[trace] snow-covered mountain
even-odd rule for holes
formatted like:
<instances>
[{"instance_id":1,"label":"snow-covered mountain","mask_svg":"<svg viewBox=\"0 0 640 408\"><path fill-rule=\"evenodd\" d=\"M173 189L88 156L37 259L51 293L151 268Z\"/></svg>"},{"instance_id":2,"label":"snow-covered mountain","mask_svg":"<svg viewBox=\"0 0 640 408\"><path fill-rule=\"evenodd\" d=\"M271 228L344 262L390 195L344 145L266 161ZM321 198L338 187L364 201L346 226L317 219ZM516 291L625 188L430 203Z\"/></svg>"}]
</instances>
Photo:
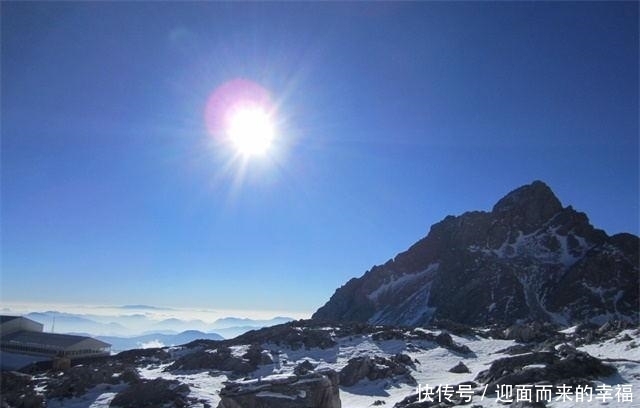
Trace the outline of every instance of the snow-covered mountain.
<instances>
[{"instance_id":1,"label":"snow-covered mountain","mask_svg":"<svg viewBox=\"0 0 640 408\"><path fill-rule=\"evenodd\" d=\"M336 291L329 301L313 315L314 319L367 322L377 324L420 325L439 319L446 319L469 324L512 323L519 320L551 321L565 325L589 319L600 322L615 318L638 322L638 308L640 281L638 236L628 234L608 235L590 224L586 215L562 204L547 185L539 180L513 191L497 202L491 212L475 211L448 217L431 227L429 234L408 249L383 265L374 267L359 278L352 279Z\"/></svg>"}]
</instances>

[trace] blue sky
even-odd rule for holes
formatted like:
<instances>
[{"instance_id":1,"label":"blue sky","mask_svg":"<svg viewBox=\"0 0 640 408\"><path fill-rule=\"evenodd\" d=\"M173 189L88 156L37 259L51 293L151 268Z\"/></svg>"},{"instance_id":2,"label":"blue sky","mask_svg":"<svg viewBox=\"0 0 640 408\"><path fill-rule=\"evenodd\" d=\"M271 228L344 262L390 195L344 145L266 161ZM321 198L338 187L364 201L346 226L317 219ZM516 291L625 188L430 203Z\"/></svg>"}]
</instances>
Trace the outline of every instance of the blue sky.
<instances>
[{"instance_id":1,"label":"blue sky","mask_svg":"<svg viewBox=\"0 0 640 408\"><path fill-rule=\"evenodd\" d=\"M2 18L2 290L3 301L97 304L143 303L166 306L310 312L323 304L338 286L409 247L446 215L488 209L508 191L539 178L547 182L563 202L589 214L592 223L610 233L638 232L638 2L318 3L2 2ZM241 165L211 139L203 115L208 98L220 86L240 77L266 88L277 106L278 149L264 157L249 158L240 177Z\"/></svg>"}]
</instances>

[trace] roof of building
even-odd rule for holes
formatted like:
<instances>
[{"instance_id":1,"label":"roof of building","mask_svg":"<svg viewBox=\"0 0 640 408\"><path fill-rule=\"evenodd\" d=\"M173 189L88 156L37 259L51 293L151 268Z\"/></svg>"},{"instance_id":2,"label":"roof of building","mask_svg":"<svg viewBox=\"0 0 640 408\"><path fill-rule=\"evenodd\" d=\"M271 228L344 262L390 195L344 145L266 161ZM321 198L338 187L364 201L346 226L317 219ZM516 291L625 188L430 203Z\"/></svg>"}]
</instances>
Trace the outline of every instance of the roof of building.
<instances>
[{"instance_id":1,"label":"roof of building","mask_svg":"<svg viewBox=\"0 0 640 408\"><path fill-rule=\"evenodd\" d=\"M12 320L20 318L20 316L16 316L0 315L0 323L4 323Z\"/></svg>"},{"instance_id":2,"label":"roof of building","mask_svg":"<svg viewBox=\"0 0 640 408\"><path fill-rule=\"evenodd\" d=\"M19 331L1 337L2 342L12 341L27 344L33 344L46 346L64 348L70 347L82 341L89 340L96 342L99 347L109 347L112 345L90 337L63 334L27 331Z\"/></svg>"}]
</instances>

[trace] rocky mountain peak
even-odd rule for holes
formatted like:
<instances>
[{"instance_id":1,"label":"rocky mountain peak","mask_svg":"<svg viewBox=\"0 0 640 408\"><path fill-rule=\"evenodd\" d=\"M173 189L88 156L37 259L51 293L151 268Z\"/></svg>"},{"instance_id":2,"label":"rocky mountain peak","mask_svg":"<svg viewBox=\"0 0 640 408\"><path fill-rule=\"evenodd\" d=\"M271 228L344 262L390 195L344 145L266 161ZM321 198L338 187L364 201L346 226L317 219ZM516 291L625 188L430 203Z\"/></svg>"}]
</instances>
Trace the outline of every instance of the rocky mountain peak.
<instances>
[{"instance_id":1,"label":"rocky mountain peak","mask_svg":"<svg viewBox=\"0 0 640 408\"><path fill-rule=\"evenodd\" d=\"M516 224L524 224L514 226L529 228L539 226L561 211L563 208L560 200L556 197L551 188L541 181L535 181L530 184L517 188L498 201L494 206L492 210L493 214L499 217L506 217L512 222Z\"/></svg>"},{"instance_id":2,"label":"rocky mountain peak","mask_svg":"<svg viewBox=\"0 0 640 408\"><path fill-rule=\"evenodd\" d=\"M564 207L549 187L543 181L535 181L511 192L497 202L491 212L471 211L458 216L449 216L431 227L429 234L385 264L376 266L359 278L354 278L336 291L329 301L313 315L316 319L365 321L377 324L415 325L427 323L435 319L446 319L468 324L511 323L521 320L549 321L564 324L610 316L638 322L637 306L640 295L639 239L636 235L622 234L611 237L591 225L586 214L576 211L570 206Z\"/></svg>"},{"instance_id":3,"label":"rocky mountain peak","mask_svg":"<svg viewBox=\"0 0 640 408\"><path fill-rule=\"evenodd\" d=\"M497 212L509 211L520 207L535 204L540 207L554 208L556 212L562 209L562 205L549 186L540 180L536 180L530 184L522 186L510 192L496 203L492 211Z\"/></svg>"}]
</instances>

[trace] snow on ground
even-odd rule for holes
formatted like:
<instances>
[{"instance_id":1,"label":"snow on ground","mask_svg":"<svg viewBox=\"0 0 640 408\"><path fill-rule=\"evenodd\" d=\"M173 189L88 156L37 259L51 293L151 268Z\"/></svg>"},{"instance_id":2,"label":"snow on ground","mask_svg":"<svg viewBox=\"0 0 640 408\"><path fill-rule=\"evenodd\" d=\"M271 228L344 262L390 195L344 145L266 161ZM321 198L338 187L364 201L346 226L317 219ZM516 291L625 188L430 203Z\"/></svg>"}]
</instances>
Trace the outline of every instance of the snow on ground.
<instances>
[{"instance_id":1,"label":"snow on ground","mask_svg":"<svg viewBox=\"0 0 640 408\"><path fill-rule=\"evenodd\" d=\"M57 408L61 407L68 408L107 408L111 402L119 392L120 392L129 386L125 384L114 385L106 384L101 384L93 388L83 395L75 398L67 399L59 399L55 398L47 400L47 408Z\"/></svg>"},{"instance_id":2,"label":"snow on ground","mask_svg":"<svg viewBox=\"0 0 640 408\"><path fill-rule=\"evenodd\" d=\"M473 380L478 372L488 368L493 360L502 356L493 353L514 344L514 341L492 340L477 338L469 339L453 336L454 341L468 346L476 353L476 357L464 357L451 352L430 341L420 340L409 342L401 340L374 341L370 335L348 337L339 340L339 345L328 349L299 349L295 350L285 347L278 347L268 344L262 346L271 351L274 358L274 364L261 367L253 376L266 376L272 374L291 374L296 365L307 359L319 369L330 368L339 371L346 366L349 359L362 356L372 356L391 357L398 353L404 353L417 360L416 371L411 373L420 385L453 385L465 381ZM415 386L389 379L370 381L366 379L351 387L340 387L340 397L344 408L370 407L374 402L381 400L385 402L385 406L391 406L417 391ZM458 374L448 373L449 369L456 365L459 361L463 361L471 370L471 374ZM424 330L435 335L440 332Z\"/></svg>"},{"instance_id":3,"label":"snow on ground","mask_svg":"<svg viewBox=\"0 0 640 408\"><path fill-rule=\"evenodd\" d=\"M640 336L636 334L636 330L624 330L614 338L601 343L585 345L578 348L598 358L621 359L634 360L640 362ZM637 347L631 347L630 343L635 343ZM631 340L623 340L626 338L631 338Z\"/></svg>"},{"instance_id":4,"label":"snow on ground","mask_svg":"<svg viewBox=\"0 0 640 408\"><path fill-rule=\"evenodd\" d=\"M455 342L466 345L475 352L476 357L466 357L458 355L429 341L416 341L412 343L417 349L413 347L402 348L403 341L390 341L380 342L377 348L385 351L382 356L391 356L399 352L403 352L419 362L416 366L416 371L412 372L413 376L422 387L426 386L453 385L474 379L478 372L489 368L492 361L503 356L495 353L515 343L513 341L480 339L482 338L470 339L456 336L452 336ZM416 392L416 386L392 383L389 379L375 382L363 381L352 387L341 387L341 399L345 408L361 408L368 407L377 400L385 400L385 406L392 406L406 397ZM448 371L460 361L464 362L472 373L455 374Z\"/></svg>"},{"instance_id":5,"label":"snow on ground","mask_svg":"<svg viewBox=\"0 0 640 408\"><path fill-rule=\"evenodd\" d=\"M498 352L516 343L514 341L452 336L455 342L468 346L476 355L472 357L461 356L428 341L418 341L408 342L397 340L375 342L368 336L341 339L339 347L323 350L281 350L280 358L287 358L286 364L280 367L279 372L290 372L296 364L305 359L319 366L341 370L350 358L366 355L375 356L390 357L397 353L404 353L418 361L412 375L421 386L455 385L465 381L472 381L479 372L489 368L493 360L509 356ZM608 362L618 369L620 373L595 384L611 386L611 398L604 402L596 398L595 389L591 402L561 401L554 398L546 405L551 408L566 408L579 406L592 407L640 407L640 348L628 350L629 341L616 343L616 338L599 345L595 344L579 348L599 358L638 360L638 362ZM374 381L364 380L351 387L340 387L340 397L344 408L362 408L369 407L377 401L384 401L386 406L391 406L417 391L415 386L387 379ZM504 404L498 401L495 395L478 396L474 397L474 404L480 404L486 408L504 408ZM632 401L617 402L618 384L631 384ZM470 373L457 374L447 371L461 361L470 369ZM618 336L618 340L627 334L638 342L638 335L633 335L632 331L625 331Z\"/></svg>"},{"instance_id":6,"label":"snow on ground","mask_svg":"<svg viewBox=\"0 0 640 408\"><path fill-rule=\"evenodd\" d=\"M454 342L468 346L475 354L471 356L460 355L439 346L433 342L422 340L405 341L401 340L374 341L370 335L359 335L338 339L339 345L326 349L298 349L270 344L262 345L272 357L274 362L261 367L252 374L253 378L290 375L298 363L308 360L319 369L328 368L340 371L352 357L371 356L391 357L398 353L405 353L415 361L416 369L410 373L421 386L455 385L465 381L472 381L479 372L489 368L493 360L508 356L498 352L516 343L510 340L498 340L475 337L466 338L452 335ZM589 407L640 407L640 347L633 347L633 343L640 344L640 336L636 330L626 330L613 339L597 344L586 345L578 348L613 365L620 371L610 378L606 378L595 384L611 387L611 399L604 402L594 398L591 402L561 401L552 401L546 405L550 408ZM204 408L205 404L216 408L220 400L219 393L228 377L223 373L204 371L164 372L167 364L151 364L138 370L142 378L154 379L159 377L170 380L177 380L190 386L190 396L201 402L191 406ZM372 381L364 380L351 387L340 387L340 396L343 408L364 408L382 400L385 407L393 407L395 403L416 392L416 386L390 379ZM111 386L104 384L96 387L81 397L69 400L48 400L48 407L85 408L106 408L118 392L124 389L126 385ZM475 396L472 404L478 404L486 408L504 408L494 395L485 397ZM615 387L620 384L629 384L632 401L618 402ZM470 369L470 373L457 374L447 371L461 361ZM174 358L195 351L187 348L175 347L170 349ZM233 355L242 355L247 351L247 346L233 346ZM434 335L439 332L428 331Z\"/></svg>"},{"instance_id":7,"label":"snow on ground","mask_svg":"<svg viewBox=\"0 0 640 408\"><path fill-rule=\"evenodd\" d=\"M218 393L223 387L223 382L227 381L227 376L221 373L212 373L212 375L207 371L198 371L166 372L162 371L172 363L168 363L157 365L151 365L137 370L142 378L149 379L163 378L169 380L178 380L182 383L187 384L190 388L189 397L195 398L203 403L190 406L194 408L204 407L204 402L213 407L217 406L220 400Z\"/></svg>"}]
</instances>

